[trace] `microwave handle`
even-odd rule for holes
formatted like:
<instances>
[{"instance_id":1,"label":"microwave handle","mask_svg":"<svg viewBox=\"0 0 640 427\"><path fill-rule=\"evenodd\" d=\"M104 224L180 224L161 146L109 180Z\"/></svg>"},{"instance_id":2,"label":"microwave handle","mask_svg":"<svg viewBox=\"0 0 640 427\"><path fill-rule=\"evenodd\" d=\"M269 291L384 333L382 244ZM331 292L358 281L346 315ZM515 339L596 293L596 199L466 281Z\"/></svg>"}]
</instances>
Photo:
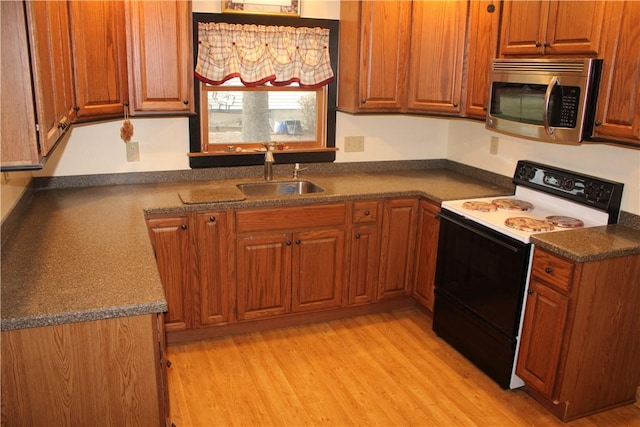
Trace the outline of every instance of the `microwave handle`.
<instances>
[{"instance_id":1,"label":"microwave handle","mask_svg":"<svg viewBox=\"0 0 640 427\"><path fill-rule=\"evenodd\" d=\"M553 89L555 85L559 84L559 80L558 76L553 76L550 81L547 87L545 94L544 104L543 119L543 125L545 130L548 135L552 135L554 133L555 129L549 126L549 107L551 95Z\"/></svg>"}]
</instances>

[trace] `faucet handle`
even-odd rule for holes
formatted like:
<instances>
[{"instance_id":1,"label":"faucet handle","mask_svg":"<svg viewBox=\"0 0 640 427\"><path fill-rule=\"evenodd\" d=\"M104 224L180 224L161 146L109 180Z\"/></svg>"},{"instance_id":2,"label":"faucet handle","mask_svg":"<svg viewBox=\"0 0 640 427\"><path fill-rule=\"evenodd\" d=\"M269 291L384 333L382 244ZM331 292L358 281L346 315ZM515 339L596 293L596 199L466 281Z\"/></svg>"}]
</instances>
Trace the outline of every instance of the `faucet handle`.
<instances>
[{"instance_id":1,"label":"faucet handle","mask_svg":"<svg viewBox=\"0 0 640 427\"><path fill-rule=\"evenodd\" d=\"M298 178L298 172L303 171L309 169L307 168L300 168L300 164L299 163L295 163L294 169L293 172L293 178Z\"/></svg>"}]
</instances>

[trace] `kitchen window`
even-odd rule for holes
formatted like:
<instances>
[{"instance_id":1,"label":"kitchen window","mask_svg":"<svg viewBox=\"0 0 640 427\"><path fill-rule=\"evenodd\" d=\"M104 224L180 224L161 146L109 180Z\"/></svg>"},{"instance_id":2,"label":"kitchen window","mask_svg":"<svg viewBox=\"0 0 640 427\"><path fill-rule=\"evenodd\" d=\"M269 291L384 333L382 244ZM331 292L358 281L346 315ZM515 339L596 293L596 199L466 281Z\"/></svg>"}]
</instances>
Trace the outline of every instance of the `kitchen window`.
<instances>
[{"instance_id":1,"label":"kitchen window","mask_svg":"<svg viewBox=\"0 0 640 427\"><path fill-rule=\"evenodd\" d=\"M255 16L194 13L195 116L190 118L190 164L192 168L227 166L255 165L264 163L264 143L274 144L276 163L318 162L331 162L335 160L335 139L338 21L276 16ZM319 57L324 54L324 64L318 65L312 73L297 65L283 70L282 45L291 42L286 34L283 42L269 38L254 42L252 34L239 31L257 29L269 33L259 37L272 37L271 32L284 28L298 37L295 47L297 53L306 60L307 46L313 45L308 55ZM252 57L263 58L266 49L276 50L276 42L280 61L273 64L259 64L251 70L244 58L232 57L231 51L248 55L246 46L256 50ZM294 44L288 44L289 53ZM228 29L229 33L217 33ZM217 31L210 34L204 31Z\"/></svg>"}]
</instances>

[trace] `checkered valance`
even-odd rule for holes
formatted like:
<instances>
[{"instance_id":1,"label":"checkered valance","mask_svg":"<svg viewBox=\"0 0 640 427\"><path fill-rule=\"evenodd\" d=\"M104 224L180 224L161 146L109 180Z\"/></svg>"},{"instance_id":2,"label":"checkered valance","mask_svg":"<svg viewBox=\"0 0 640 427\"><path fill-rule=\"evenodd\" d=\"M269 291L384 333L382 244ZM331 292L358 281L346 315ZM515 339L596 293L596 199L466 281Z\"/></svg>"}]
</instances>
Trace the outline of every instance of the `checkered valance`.
<instances>
[{"instance_id":1,"label":"checkered valance","mask_svg":"<svg viewBox=\"0 0 640 427\"><path fill-rule=\"evenodd\" d=\"M296 81L301 87L316 88L325 85L332 81L334 76L330 63L329 48L329 29L319 28L271 26L221 23L200 23L198 25L198 55L195 73L199 80L214 85L219 85L232 78L239 77L245 86L256 86L269 82L274 85L288 85Z\"/></svg>"}]
</instances>

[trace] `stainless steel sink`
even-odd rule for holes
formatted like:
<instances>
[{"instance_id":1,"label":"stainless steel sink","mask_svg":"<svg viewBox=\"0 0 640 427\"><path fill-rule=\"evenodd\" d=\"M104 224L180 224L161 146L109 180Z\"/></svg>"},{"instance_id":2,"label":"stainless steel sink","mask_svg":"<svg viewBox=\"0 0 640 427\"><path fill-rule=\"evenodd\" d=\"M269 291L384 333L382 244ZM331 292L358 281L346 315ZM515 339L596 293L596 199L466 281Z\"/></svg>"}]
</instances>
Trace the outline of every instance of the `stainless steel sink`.
<instances>
[{"instance_id":1,"label":"stainless steel sink","mask_svg":"<svg viewBox=\"0 0 640 427\"><path fill-rule=\"evenodd\" d=\"M242 184L238 184L237 186L246 196L269 196L292 195L298 195L324 192L324 189L309 181L297 180L295 181L280 181L258 182Z\"/></svg>"}]
</instances>

